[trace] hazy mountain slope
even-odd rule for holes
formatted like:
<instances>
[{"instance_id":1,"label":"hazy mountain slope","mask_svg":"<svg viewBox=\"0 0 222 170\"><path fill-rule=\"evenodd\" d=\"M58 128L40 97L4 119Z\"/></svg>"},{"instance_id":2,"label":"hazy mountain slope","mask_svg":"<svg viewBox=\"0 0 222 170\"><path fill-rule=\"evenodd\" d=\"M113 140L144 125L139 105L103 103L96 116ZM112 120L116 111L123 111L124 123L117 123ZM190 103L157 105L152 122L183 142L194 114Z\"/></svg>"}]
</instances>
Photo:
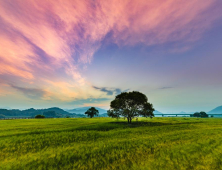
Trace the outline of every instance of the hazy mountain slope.
<instances>
[{"instance_id":1,"label":"hazy mountain slope","mask_svg":"<svg viewBox=\"0 0 222 170\"><path fill-rule=\"evenodd\" d=\"M156 110L154 111L154 115L157 114L163 114L163 113Z\"/></svg>"},{"instance_id":2,"label":"hazy mountain slope","mask_svg":"<svg viewBox=\"0 0 222 170\"><path fill-rule=\"evenodd\" d=\"M217 107L214 109L208 112L208 114L222 114L222 106L218 106L220 107Z\"/></svg>"}]
</instances>

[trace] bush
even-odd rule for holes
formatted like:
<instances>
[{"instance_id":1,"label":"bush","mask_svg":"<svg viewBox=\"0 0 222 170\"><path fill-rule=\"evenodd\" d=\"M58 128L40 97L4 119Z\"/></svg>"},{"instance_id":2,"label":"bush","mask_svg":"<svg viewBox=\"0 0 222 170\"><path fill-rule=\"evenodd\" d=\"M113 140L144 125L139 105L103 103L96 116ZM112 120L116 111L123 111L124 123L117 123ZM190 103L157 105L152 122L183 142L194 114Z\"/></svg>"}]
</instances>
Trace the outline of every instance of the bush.
<instances>
[{"instance_id":1,"label":"bush","mask_svg":"<svg viewBox=\"0 0 222 170\"><path fill-rule=\"evenodd\" d=\"M45 118L45 116L43 115L39 115L41 114L37 115L36 114L35 118Z\"/></svg>"},{"instance_id":2,"label":"bush","mask_svg":"<svg viewBox=\"0 0 222 170\"><path fill-rule=\"evenodd\" d=\"M190 116L193 117L197 117L206 118L210 115L206 114L206 112L202 111L201 112L197 112Z\"/></svg>"}]
</instances>

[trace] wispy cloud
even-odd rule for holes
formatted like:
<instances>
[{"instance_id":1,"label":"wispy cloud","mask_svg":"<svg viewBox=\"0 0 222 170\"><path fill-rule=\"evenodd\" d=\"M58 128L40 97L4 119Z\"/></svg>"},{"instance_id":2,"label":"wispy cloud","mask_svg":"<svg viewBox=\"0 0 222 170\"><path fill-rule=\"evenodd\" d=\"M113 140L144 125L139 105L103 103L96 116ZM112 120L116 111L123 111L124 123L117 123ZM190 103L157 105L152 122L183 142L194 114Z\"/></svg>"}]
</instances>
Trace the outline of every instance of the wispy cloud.
<instances>
[{"instance_id":1,"label":"wispy cloud","mask_svg":"<svg viewBox=\"0 0 222 170\"><path fill-rule=\"evenodd\" d=\"M28 88L20 87L13 85L11 85L11 87L19 91L20 92L21 92L26 96L32 99L40 99L44 97L47 93L47 92L41 89L36 89Z\"/></svg>"},{"instance_id":2,"label":"wispy cloud","mask_svg":"<svg viewBox=\"0 0 222 170\"><path fill-rule=\"evenodd\" d=\"M26 0L20 1L16 0L12 1L1 1L0 2L0 74L7 76L15 76L19 78L17 83L31 86L36 83L40 86L45 86L51 82L61 82L68 87L58 87L61 89L66 89L66 94L72 94L74 97L79 96L72 86L78 87L80 94L88 95L85 86L92 87L81 73L81 68L86 64L91 63L94 54L101 46L104 39L108 42L117 44L119 46L133 46L141 43L147 45L154 45L172 42L188 42L200 39L204 31L210 28L212 25L222 14L216 0L209 0L205 1L199 0L186 1L162 0L149 1L144 0L122 1L117 0L97 1L91 1L85 0L79 1L67 0L63 1L61 0L55 1L51 0L43 1L32 1ZM44 91L37 89L27 89L15 86L13 88L33 98L37 98L44 95ZM119 88L113 89L93 87L96 89L106 93L108 95L118 94L122 91ZM212 9L215 11L213 15L211 13ZM56 91L63 94L63 91Z\"/></svg>"},{"instance_id":3,"label":"wispy cloud","mask_svg":"<svg viewBox=\"0 0 222 170\"><path fill-rule=\"evenodd\" d=\"M111 88L103 87L99 87L93 86L94 89L99 90L106 93L106 94L112 96L110 95L116 94L120 94L122 92L121 89L117 88Z\"/></svg>"},{"instance_id":4,"label":"wispy cloud","mask_svg":"<svg viewBox=\"0 0 222 170\"><path fill-rule=\"evenodd\" d=\"M86 99L77 99L71 102L69 102L70 104L79 105L84 105L86 103L99 103L111 100L108 98L88 98Z\"/></svg>"}]
</instances>

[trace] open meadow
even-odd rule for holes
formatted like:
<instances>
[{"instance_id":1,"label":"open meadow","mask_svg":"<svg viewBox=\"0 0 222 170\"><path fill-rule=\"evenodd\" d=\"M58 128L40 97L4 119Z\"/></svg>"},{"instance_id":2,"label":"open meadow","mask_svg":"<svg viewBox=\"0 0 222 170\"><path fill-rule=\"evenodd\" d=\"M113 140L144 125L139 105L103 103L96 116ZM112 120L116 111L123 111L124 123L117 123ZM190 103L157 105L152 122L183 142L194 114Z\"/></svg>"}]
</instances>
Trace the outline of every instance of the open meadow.
<instances>
[{"instance_id":1,"label":"open meadow","mask_svg":"<svg viewBox=\"0 0 222 170\"><path fill-rule=\"evenodd\" d=\"M0 120L0 169L4 170L11 169L43 169L47 170L54 169L125 169L144 169L151 170L160 169L185 169L190 170L195 169L210 169L217 170L222 169L222 119L216 118L179 118L157 118L149 119L141 118L137 121L133 120L132 124L128 125L126 120L119 120L108 118L76 118L44 119Z\"/></svg>"}]
</instances>

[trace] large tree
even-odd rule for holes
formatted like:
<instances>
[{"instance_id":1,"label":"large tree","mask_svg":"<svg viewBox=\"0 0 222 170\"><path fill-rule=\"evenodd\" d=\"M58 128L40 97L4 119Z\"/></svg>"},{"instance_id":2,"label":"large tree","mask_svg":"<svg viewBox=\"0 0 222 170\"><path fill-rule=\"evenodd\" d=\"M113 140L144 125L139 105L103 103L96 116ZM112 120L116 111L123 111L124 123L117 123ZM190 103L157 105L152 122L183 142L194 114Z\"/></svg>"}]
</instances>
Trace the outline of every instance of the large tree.
<instances>
[{"instance_id":1,"label":"large tree","mask_svg":"<svg viewBox=\"0 0 222 170\"><path fill-rule=\"evenodd\" d=\"M134 92L123 92L115 97L115 99L111 102L110 106L110 110L108 110L108 116L115 118L118 118L122 116L122 117L127 118L129 124L132 120L135 117L143 116L144 117L150 117L152 118L154 116L153 111L155 111L152 104L148 102L148 98L144 94L137 91L132 91Z\"/></svg>"},{"instance_id":2,"label":"large tree","mask_svg":"<svg viewBox=\"0 0 222 170\"><path fill-rule=\"evenodd\" d=\"M87 113L87 116L91 118L95 116L98 116L99 115L99 111L94 107L89 108L85 113L86 115Z\"/></svg>"}]
</instances>

